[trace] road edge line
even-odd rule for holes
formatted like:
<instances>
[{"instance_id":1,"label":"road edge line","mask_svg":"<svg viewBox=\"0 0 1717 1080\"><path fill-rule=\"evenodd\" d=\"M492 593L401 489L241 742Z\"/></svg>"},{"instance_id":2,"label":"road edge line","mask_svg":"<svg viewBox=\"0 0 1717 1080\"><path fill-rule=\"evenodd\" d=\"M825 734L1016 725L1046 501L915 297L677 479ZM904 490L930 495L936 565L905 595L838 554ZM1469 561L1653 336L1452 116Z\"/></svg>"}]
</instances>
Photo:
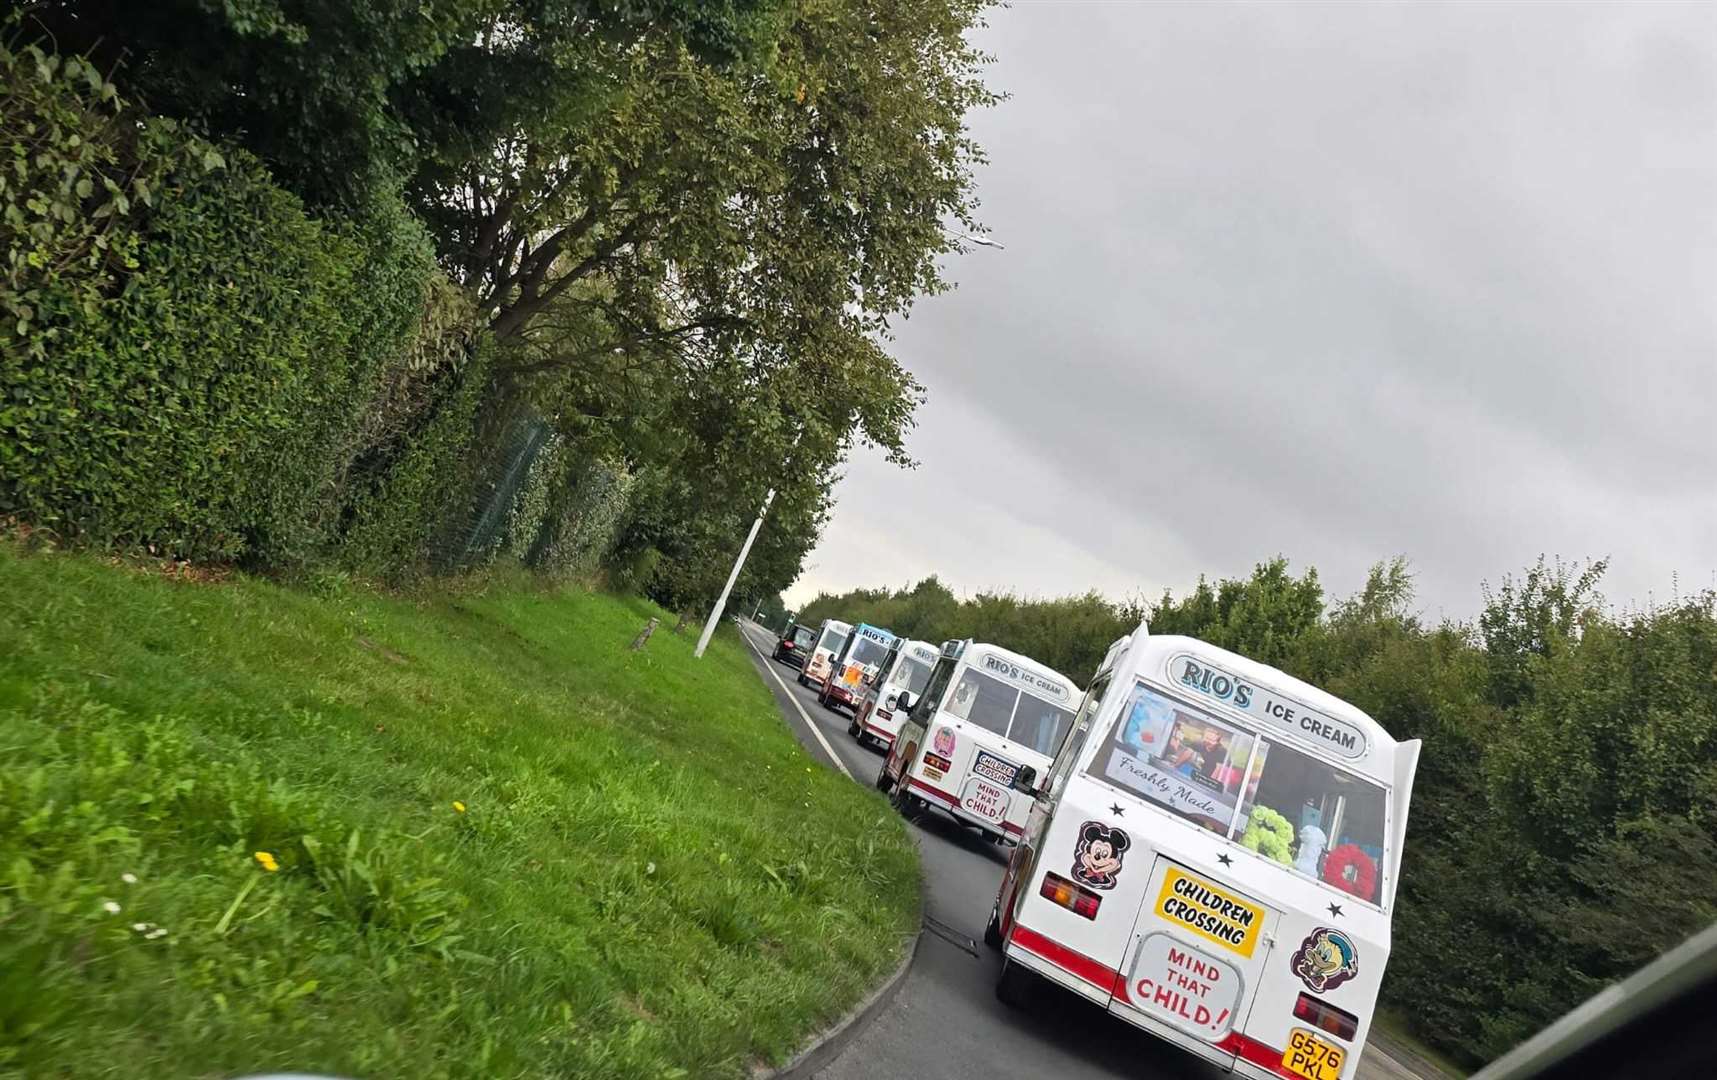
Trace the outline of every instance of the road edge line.
<instances>
[{"instance_id":1,"label":"road edge line","mask_svg":"<svg viewBox=\"0 0 1717 1080\"><path fill-rule=\"evenodd\" d=\"M927 888L920 860L918 924L905 955L893 973L842 1019L811 1038L809 1044L778 1070L753 1069L753 1080L808 1080L842 1054L853 1041L866 1030L878 1015L891 1004L904 984L916 960L923 938L928 901ZM773 667L772 662L754 641L742 621L739 627L741 636L758 656L762 670L767 671L781 688L786 699L791 702L830 759L850 779L855 779Z\"/></svg>"},{"instance_id":2,"label":"road edge line","mask_svg":"<svg viewBox=\"0 0 1717 1080\"><path fill-rule=\"evenodd\" d=\"M856 780L801 704L788 688L777 672L773 671L772 663L752 639L751 635L741 626L741 636L763 662L763 668L779 685L787 699L794 707L804 721L807 728L821 746L827 756L837 769L850 780Z\"/></svg>"}]
</instances>

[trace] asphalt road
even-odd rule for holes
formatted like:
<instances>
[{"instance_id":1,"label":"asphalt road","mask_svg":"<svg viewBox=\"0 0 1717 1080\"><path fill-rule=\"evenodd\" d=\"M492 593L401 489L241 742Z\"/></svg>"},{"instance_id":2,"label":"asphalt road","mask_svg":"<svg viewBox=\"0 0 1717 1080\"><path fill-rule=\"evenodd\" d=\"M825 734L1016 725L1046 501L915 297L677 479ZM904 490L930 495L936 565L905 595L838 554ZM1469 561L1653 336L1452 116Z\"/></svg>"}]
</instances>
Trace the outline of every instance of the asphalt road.
<instances>
[{"instance_id":1,"label":"asphalt road","mask_svg":"<svg viewBox=\"0 0 1717 1080\"><path fill-rule=\"evenodd\" d=\"M981 934L1003 874L1009 849L993 845L942 813L930 812L912 829L921 849L926 885L926 929L916 961L894 1001L832 1062L816 1075L822 1080L898 1077L926 1080L990 1080L1018 1076L1051 1076L1061 1080L1112 1077L1210 1080L1227 1075L1134 1028L1072 994L1045 987L1030 1012L1007 1008L992 992L1000 967L998 954L982 945ZM882 752L857 744L847 733L848 715L822 709L812 691L797 684L796 669L766 659L776 640L766 629L742 620L741 631L753 645L752 657L794 733L817 760L848 773L856 782L872 785L883 760ZM1413 1074L1369 1045L1359 1067L1359 1080L1412 1080Z\"/></svg>"}]
</instances>

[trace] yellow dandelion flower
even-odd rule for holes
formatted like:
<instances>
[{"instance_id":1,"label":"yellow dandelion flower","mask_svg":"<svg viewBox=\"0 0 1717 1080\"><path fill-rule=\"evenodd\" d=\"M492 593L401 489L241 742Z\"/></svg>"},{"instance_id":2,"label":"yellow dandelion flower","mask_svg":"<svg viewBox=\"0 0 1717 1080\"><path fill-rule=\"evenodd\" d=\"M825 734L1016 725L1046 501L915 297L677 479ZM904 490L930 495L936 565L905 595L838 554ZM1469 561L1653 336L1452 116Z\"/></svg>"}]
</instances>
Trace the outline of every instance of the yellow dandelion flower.
<instances>
[{"instance_id":1,"label":"yellow dandelion flower","mask_svg":"<svg viewBox=\"0 0 1717 1080\"><path fill-rule=\"evenodd\" d=\"M272 872L277 872L279 869L279 865L274 856L270 853L266 851L256 851L253 857L261 866L265 871Z\"/></svg>"},{"instance_id":2,"label":"yellow dandelion flower","mask_svg":"<svg viewBox=\"0 0 1717 1080\"><path fill-rule=\"evenodd\" d=\"M467 808L463 802L456 800L452 802L452 806L455 811L462 814L466 812Z\"/></svg>"}]
</instances>

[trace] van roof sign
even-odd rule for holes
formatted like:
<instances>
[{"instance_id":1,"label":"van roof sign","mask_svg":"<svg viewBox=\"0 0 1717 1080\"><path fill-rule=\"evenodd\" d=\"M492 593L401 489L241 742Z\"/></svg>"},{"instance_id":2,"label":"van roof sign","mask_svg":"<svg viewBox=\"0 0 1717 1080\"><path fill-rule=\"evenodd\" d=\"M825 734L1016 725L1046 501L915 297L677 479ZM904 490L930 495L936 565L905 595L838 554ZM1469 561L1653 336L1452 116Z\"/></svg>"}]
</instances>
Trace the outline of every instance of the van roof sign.
<instances>
[{"instance_id":1,"label":"van roof sign","mask_svg":"<svg viewBox=\"0 0 1717 1080\"><path fill-rule=\"evenodd\" d=\"M972 665L992 677L1008 681L1037 696L1056 703L1066 703L1072 698L1071 687L1062 680L1048 676L991 651L986 651L980 664Z\"/></svg>"},{"instance_id":2,"label":"van roof sign","mask_svg":"<svg viewBox=\"0 0 1717 1080\"><path fill-rule=\"evenodd\" d=\"M1275 690L1256 686L1203 658L1180 652L1170 658L1167 665L1168 678L1172 684L1218 702L1257 720L1266 728L1285 732L1344 758L1358 759L1367 755L1369 748L1365 732L1353 724L1312 708Z\"/></svg>"}]
</instances>

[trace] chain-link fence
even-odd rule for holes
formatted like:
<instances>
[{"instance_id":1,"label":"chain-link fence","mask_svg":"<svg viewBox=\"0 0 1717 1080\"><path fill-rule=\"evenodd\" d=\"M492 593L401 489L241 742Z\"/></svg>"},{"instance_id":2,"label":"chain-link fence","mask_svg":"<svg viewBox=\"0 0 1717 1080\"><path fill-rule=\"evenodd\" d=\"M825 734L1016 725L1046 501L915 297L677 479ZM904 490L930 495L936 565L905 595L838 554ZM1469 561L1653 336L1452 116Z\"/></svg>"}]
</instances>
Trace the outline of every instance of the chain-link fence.
<instances>
[{"instance_id":1,"label":"chain-link fence","mask_svg":"<svg viewBox=\"0 0 1717 1080\"><path fill-rule=\"evenodd\" d=\"M544 417L527 410L506 419L478 469L463 513L450 521L430 550L431 563L441 570L471 569L506 559L555 576L583 575L594 571L611 549L627 507L633 477L623 464L600 457L579 457Z\"/></svg>"}]
</instances>

